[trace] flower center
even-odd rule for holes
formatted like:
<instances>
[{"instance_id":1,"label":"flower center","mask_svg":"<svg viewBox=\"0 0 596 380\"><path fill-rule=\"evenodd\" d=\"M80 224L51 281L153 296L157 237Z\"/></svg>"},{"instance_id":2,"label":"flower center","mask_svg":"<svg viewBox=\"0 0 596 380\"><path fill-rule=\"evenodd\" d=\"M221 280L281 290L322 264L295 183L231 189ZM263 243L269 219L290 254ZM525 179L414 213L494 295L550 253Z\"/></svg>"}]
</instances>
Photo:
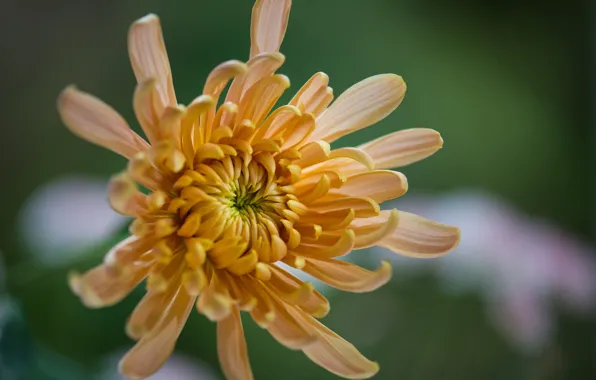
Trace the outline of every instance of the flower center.
<instances>
[{"instance_id":1,"label":"flower center","mask_svg":"<svg viewBox=\"0 0 596 380\"><path fill-rule=\"evenodd\" d=\"M224 269L235 275L254 274L261 277L270 275L265 264L282 260L300 241L300 233L292 227L299 221L301 205L294 193L292 182L297 170L270 152L260 152L248 155L226 154L221 157L196 160L191 168L172 169L177 150L172 148L154 147L145 155L138 157L136 161L146 161L144 165L133 160L129 172L137 173L134 179L153 190L146 198L146 210L137 217L131 227L131 232L141 238L152 239L153 248L150 252L157 261L167 265L175 260L177 267L183 262L196 273L208 266L218 269ZM140 176L140 169L144 170Z\"/></svg>"}]
</instances>

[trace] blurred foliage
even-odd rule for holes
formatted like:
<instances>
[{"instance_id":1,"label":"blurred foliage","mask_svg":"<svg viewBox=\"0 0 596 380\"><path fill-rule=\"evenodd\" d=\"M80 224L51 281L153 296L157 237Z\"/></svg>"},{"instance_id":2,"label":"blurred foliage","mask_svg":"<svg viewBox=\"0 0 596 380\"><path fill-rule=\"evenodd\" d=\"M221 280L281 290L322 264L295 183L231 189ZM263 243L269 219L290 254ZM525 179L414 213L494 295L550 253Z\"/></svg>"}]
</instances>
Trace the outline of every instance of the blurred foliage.
<instances>
[{"instance_id":1,"label":"blurred foliage","mask_svg":"<svg viewBox=\"0 0 596 380\"><path fill-rule=\"evenodd\" d=\"M336 95L363 78L382 72L397 72L408 82L408 94L397 112L378 125L341 140L339 144L357 144L397 129L425 126L441 131L446 147L434 157L405 170L410 182L410 191L441 191L461 187L482 187L502 195L527 212L549 218L586 237L593 238L591 147L590 89L585 78L592 49L587 49L589 2L566 2L562 7L533 2L376 0L367 2L332 0L296 0L282 51L288 59L281 71L291 77L293 92L317 70L329 73ZM8 264L9 291L22 307L22 316L4 321L0 349L2 364L17 373L28 367L27 379L82 379L96 373L103 356L132 344L124 335L124 322L142 293L141 288L117 306L101 310L86 310L66 287L66 274L71 268L84 269L97 263L116 238L80 255L81 261L57 268L41 268L19 240L15 220L28 195L41 184L66 172L107 176L122 169L124 161L115 155L81 141L62 127L55 110L55 99L62 87L73 82L114 106L136 128L130 103L135 84L126 53L126 33L130 22L152 11L161 17L179 101L186 104L198 94L210 69L224 60L248 56L251 1L227 0L216 1L110 0L99 2L66 0L22 2L11 0L3 3L5 22L1 23L0 64L4 91L1 134L2 186L3 211L0 215L0 243ZM429 277L394 284L368 295L333 294L333 309L325 322L382 365L378 379L596 379L594 364L596 332L595 323L564 315L557 340L537 357L522 356L509 347L487 322L481 303L474 295L446 296ZM334 379L309 361L301 353L279 348L272 338L247 320L246 334L256 379ZM180 350L217 366L214 325L194 313L178 344Z\"/></svg>"}]
</instances>

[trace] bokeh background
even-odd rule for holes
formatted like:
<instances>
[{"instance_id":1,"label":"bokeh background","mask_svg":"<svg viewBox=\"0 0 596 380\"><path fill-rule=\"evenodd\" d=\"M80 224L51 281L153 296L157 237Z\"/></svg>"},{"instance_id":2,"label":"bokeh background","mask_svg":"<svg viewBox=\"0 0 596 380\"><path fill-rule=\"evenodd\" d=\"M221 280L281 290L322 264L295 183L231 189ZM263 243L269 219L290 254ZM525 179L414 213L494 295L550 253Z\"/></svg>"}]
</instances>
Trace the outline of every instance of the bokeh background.
<instances>
[{"instance_id":1,"label":"bokeh background","mask_svg":"<svg viewBox=\"0 0 596 380\"><path fill-rule=\"evenodd\" d=\"M377 379L596 379L596 219L594 162L596 7L589 1L556 2L476 0L368 0L295 0L282 52L288 57L281 71L290 77L294 91L316 71L329 73L336 95L364 77L388 71L402 75L408 84L407 96L398 110L381 123L339 141L339 145L358 144L397 129L423 126L441 131L446 145L433 157L403 170L410 181L410 192L390 205L462 227L462 246L444 258L430 261L397 258L379 250L357 251L350 259L370 268L384 257L396 260L394 280L373 294L343 294L321 286L333 305L324 322L358 346L362 352L382 365ZM86 310L67 288L66 277L70 269L84 270L98 262L109 247L124 236L127 222L110 211L104 198L108 176L122 169L124 160L76 138L61 125L55 107L56 95L71 82L107 101L136 127L130 102L135 85L126 50L127 29L132 21L150 12L160 14L179 100L186 104L198 94L210 69L224 60L248 57L251 1L79 0L4 0L0 6L1 169L0 262L0 378L34 380L120 379L115 370L118 356L133 344L124 334L124 321L143 292L140 288L119 305L103 310ZM221 379L216 352L214 325L194 312L183 333L174 358L153 379ZM257 379L334 379L300 353L280 348L271 337L246 319L245 327L253 369Z\"/></svg>"}]
</instances>

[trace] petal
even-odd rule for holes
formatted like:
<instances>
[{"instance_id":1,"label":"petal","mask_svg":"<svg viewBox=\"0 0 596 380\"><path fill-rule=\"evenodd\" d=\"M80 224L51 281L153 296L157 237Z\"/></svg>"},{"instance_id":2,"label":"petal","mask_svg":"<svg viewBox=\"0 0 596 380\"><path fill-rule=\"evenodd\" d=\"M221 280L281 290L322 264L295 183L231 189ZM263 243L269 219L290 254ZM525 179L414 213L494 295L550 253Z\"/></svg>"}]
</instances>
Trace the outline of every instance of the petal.
<instances>
[{"instance_id":1,"label":"petal","mask_svg":"<svg viewBox=\"0 0 596 380\"><path fill-rule=\"evenodd\" d=\"M224 319L219 321L217 325L217 343L219 360L223 371L226 378L230 380L249 380L253 379L252 373L247 352L247 348L240 314L238 308L234 307L231 313Z\"/></svg>"},{"instance_id":2,"label":"petal","mask_svg":"<svg viewBox=\"0 0 596 380\"><path fill-rule=\"evenodd\" d=\"M83 304L90 308L98 308L110 306L116 304L124 298L138 285L146 278L150 270L150 266L130 266L127 271L126 275L118 275L107 264L102 264L81 275L75 272L69 274L69 284L73 292L79 296Z\"/></svg>"},{"instance_id":3,"label":"petal","mask_svg":"<svg viewBox=\"0 0 596 380\"><path fill-rule=\"evenodd\" d=\"M108 149L125 157L130 158L140 151L147 149L148 145L143 139L130 129L125 120L112 108L92 95L79 91L72 85L63 90L58 99L58 110L65 125L76 135L90 142Z\"/></svg>"},{"instance_id":4,"label":"petal","mask_svg":"<svg viewBox=\"0 0 596 380\"><path fill-rule=\"evenodd\" d=\"M385 284L390 280L392 271L391 266L387 261L383 261L380 267L376 271L371 271L345 261L330 259L320 260L307 258L303 271L333 287L341 290L358 293L361 293L373 291Z\"/></svg>"},{"instance_id":5,"label":"petal","mask_svg":"<svg viewBox=\"0 0 596 380\"><path fill-rule=\"evenodd\" d=\"M327 108L333 98L333 91L328 86L329 78L324 72L319 72L312 76L302 87L291 100L289 104L298 107L303 112L313 113L316 116Z\"/></svg>"},{"instance_id":6,"label":"petal","mask_svg":"<svg viewBox=\"0 0 596 380\"><path fill-rule=\"evenodd\" d=\"M156 110L159 115L166 106L175 106L177 103L172 80L172 76L159 19L156 15L150 14L134 22L130 29L128 36L128 47L132 67L138 82L143 83L152 78L156 80L156 87L159 94L159 108Z\"/></svg>"},{"instance_id":7,"label":"petal","mask_svg":"<svg viewBox=\"0 0 596 380\"><path fill-rule=\"evenodd\" d=\"M389 249L399 254L412 257L423 258L430 258L440 256L452 250L459 244L460 236L460 232L459 228L441 224L407 212L399 211L399 218L398 225L394 232L380 241L378 245Z\"/></svg>"},{"instance_id":8,"label":"petal","mask_svg":"<svg viewBox=\"0 0 596 380\"><path fill-rule=\"evenodd\" d=\"M166 361L174 350L175 344L187 320L194 303L195 297L191 297L181 286L174 299L162 318L152 331L144 336L122 359L119 364L120 373L131 379L143 379L155 373Z\"/></svg>"},{"instance_id":9,"label":"petal","mask_svg":"<svg viewBox=\"0 0 596 380\"><path fill-rule=\"evenodd\" d=\"M343 194L347 196L358 197L367 197L379 203L396 198L406 193L408 186L407 178L402 173L386 170L375 170L375 171L359 174L349 177L345 183L338 189L333 189L329 192L329 196L336 194Z\"/></svg>"},{"instance_id":10,"label":"petal","mask_svg":"<svg viewBox=\"0 0 596 380\"><path fill-rule=\"evenodd\" d=\"M354 249L358 249L367 248L377 244L382 239L393 233L397 227L399 220L399 213L396 209L390 211L386 210L381 211L378 216L369 218L361 218L353 220L349 227L354 231L356 238Z\"/></svg>"},{"instance_id":11,"label":"petal","mask_svg":"<svg viewBox=\"0 0 596 380\"><path fill-rule=\"evenodd\" d=\"M120 214L131 216L137 216L142 211L146 209L145 195L139 191L136 184L128 174L125 172L112 177L108 186L108 196L111 207Z\"/></svg>"},{"instance_id":12,"label":"petal","mask_svg":"<svg viewBox=\"0 0 596 380\"><path fill-rule=\"evenodd\" d=\"M216 100L220 94L231 79L247 72L248 66L240 61L230 60L219 65L214 69L212 70L207 79L202 93L212 96Z\"/></svg>"},{"instance_id":13,"label":"petal","mask_svg":"<svg viewBox=\"0 0 596 380\"><path fill-rule=\"evenodd\" d=\"M370 198L362 197L346 197L336 199L314 202L309 205L309 209L316 212L324 213L349 209L353 209L356 217L368 217L377 216L380 210L379 204Z\"/></svg>"},{"instance_id":14,"label":"petal","mask_svg":"<svg viewBox=\"0 0 596 380\"><path fill-rule=\"evenodd\" d=\"M282 42L287 28L291 4L291 0L257 0L252 10L251 33L251 49L250 56L252 57L260 53L267 52L278 52Z\"/></svg>"},{"instance_id":15,"label":"petal","mask_svg":"<svg viewBox=\"0 0 596 380\"><path fill-rule=\"evenodd\" d=\"M355 242L355 234L352 230L348 229L341 232L340 238L339 238L334 245L330 246L312 245L301 244L292 251L293 254L306 257L323 259L347 255L354 248Z\"/></svg>"},{"instance_id":16,"label":"petal","mask_svg":"<svg viewBox=\"0 0 596 380\"><path fill-rule=\"evenodd\" d=\"M408 165L423 159L433 154L442 147L443 141L439 133L431 129L419 128L414 128L395 132L362 145L359 148L367 152L373 159L375 163L375 167L379 169L389 169Z\"/></svg>"},{"instance_id":17,"label":"petal","mask_svg":"<svg viewBox=\"0 0 596 380\"><path fill-rule=\"evenodd\" d=\"M350 379L363 379L372 377L378 372L379 368L378 364L367 359L351 344L313 318L298 310L294 309L292 311L303 323L313 327L319 339L315 343L304 348L303 352L314 362L329 371L339 376Z\"/></svg>"},{"instance_id":18,"label":"petal","mask_svg":"<svg viewBox=\"0 0 596 380\"><path fill-rule=\"evenodd\" d=\"M310 140L322 139L328 142L332 142L343 136L369 126L383 119L399 106L404 96L406 89L405 83L401 77L393 74L381 74L366 79L354 85L344 92L317 120L317 127Z\"/></svg>"},{"instance_id":19,"label":"petal","mask_svg":"<svg viewBox=\"0 0 596 380\"><path fill-rule=\"evenodd\" d=\"M285 270L276 265L271 265L272 276L266 284L276 295L286 302L298 306L303 310L314 317L321 318L328 314L330 308L329 301L320 293L310 286L304 286L309 284L302 281ZM304 289L309 290L308 292L304 292Z\"/></svg>"},{"instance_id":20,"label":"petal","mask_svg":"<svg viewBox=\"0 0 596 380\"><path fill-rule=\"evenodd\" d=\"M264 78L273 74L285 61L285 56L278 52L273 52L269 53L263 53L253 57L246 63L248 71L242 75L235 77L230 87L226 96L226 102L232 102L236 104L239 104L245 92L257 82Z\"/></svg>"},{"instance_id":21,"label":"petal","mask_svg":"<svg viewBox=\"0 0 596 380\"><path fill-rule=\"evenodd\" d=\"M133 99L133 106L137 119L147 138L152 144L156 143L159 137L159 117L155 111L161 109L158 102L160 102L155 79L151 78L138 84L135 91Z\"/></svg>"}]
</instances>

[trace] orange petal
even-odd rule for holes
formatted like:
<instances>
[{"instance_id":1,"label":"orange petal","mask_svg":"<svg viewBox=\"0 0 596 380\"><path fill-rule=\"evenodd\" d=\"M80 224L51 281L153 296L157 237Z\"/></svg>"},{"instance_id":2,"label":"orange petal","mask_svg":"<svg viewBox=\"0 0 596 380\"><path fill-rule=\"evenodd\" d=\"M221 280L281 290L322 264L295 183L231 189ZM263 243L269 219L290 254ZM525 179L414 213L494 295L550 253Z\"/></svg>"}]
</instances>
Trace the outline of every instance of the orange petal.
<instances>
[{"instance_id":1,"label":"orange petal","mask_svg":"<svg viewBox=\"0 0 596 380\"><path fill-rule=\"evenodd\" d=\"M369 198L363 197L343 197L341 198L314 202L309 205L309 209L316 212L322 213L345 210L348 209L353 209L356 217L368 217L377 216L380 210L378 203Z\"/></svg>"},{"instance_id":2,"label":"orange petal","mask_svg":"<svg viewBox=\"0 0 596 380\"><path fill-rule=\"evenodd\" d=\"M311 140L321 139L328 142L332 142L343 136L369 126L381 120L397 108L405 95L406 85L401 77L393 74L381 74L366 79L354 85L344 92L317 120L317 128L311 136Z\"/></svg>"},{"instance_id":3,"label":"orange petal","mask_svg":"<svg viewBox=\"0 0 596 380\"><path fill-rule=\"evenodd\" d=\"M329 302L323 295L313 288L308 289L307 283L305 283L285 270L275 265L271 265L272 276L266 284L272 291L286 302L298 306L303 310L314 317L321 318L325 316L329 311L330 307ZM304 293L304 289L310 290Z\"/></svg>"},{"instance_id":4,"label":"orange petal","mask_svg":"<svg viewBox=\"0 0 596 380\"><path fill-rule=\"evenodd\" d=\"M212 96L216 100L220 94L231 79L248 71L248 68L246 64L236 60L230 60L219 65L214 69L212 70L207 79L202 93Z\"/></svg>"},{"instance_id":5,"label":"orange petal","mask_svg":"<svg viewBox=\"0 0 596 380\"><path fill-rule=\"evenodd\" d=\"M385 210L380 212L378 216L370 218L360 218L353 220L349 227L349 228L353 230L356 236L355 249L367 248L377 244L381 240L393 233L397 227L399 222L399 214L397 210Z\"/></svg>"},{"instance_id":6,"label":"orange petal","mask_svg":"<svg viewBox=\"0 0 596 380\"><path fill-rule=\"evenodd\" d=\"M229 380L251 380L253 377L247 352L246 343L240 313L237 307L234 307L231 312L226 318L219 321L217 325L217 335L218 355L221 366L225 376Z\"/></svg>"},{"instance_id":7,"label":"orange petal","mask_svg":"<svg viewBox=\"0 0 596 380\"><path fill-rule=\"evenodd\" d=\"M325 73L320 72L313 75L302 87L291 100L289 104L297 107L304 112L311 113L317 115L326 108L333 98L333 94L331 90L328 86L329 78Z\"/></svg>"},{"instance_id":8,"label":"orange petal","mask_svg":"<svg viewBox=\"0 0 596 380\"><path fill-rule=\"evenodd\" d=\"M351 344L313 318L298 310L291 310L303 323L313 327L317 335L318 339L315 343L304 348L303 352L314 362L329 371L339 376L350 379L364 379L372 377L378 372L379 368L378 364L367 359Z\"/></svg>"},{"instance_id":9,"label":"orange petal","mask_svg":"<svg viewBox=\"0 0 596 380\"><path fill-rule=\"evenodd\" d=\"M378 203L381 203L387 200L393 199L405 194L408 188L408 183L406 177L402 173L386 170L375 170L375 171L358 174L348 178L346 182L338 189L332 189L329 193L330 198L337 194L341 194L353 197L367 197Z\"/></svg>"},{"instance_id":10,"label":"orange petal","mask_svg":"<svg viewBox=\"0 0 596 380\"><path fill-rule=\"evenodd\" d=\"M232 83L226 97L226 101L232 102L236 104L239 104L245 92L257 82L264 78L273 74L285 61L285 56L278 52L271 52L267 53L262 53L251 58L246 64L248 68L248 72L235 78Z\"/></svg>"},{"instance_id":11,"label":"orange petal","mask_svg":"<svg viewBox=\"0 0 596 380\"><path fill-rule=\"evenodd\" d=\"M157 142L159 137L159 116L155 111L161 109L158 104L155 103L159 101L159 95L157 91L157 83L154 78L150 78L137 85L133 98L133 106L137 119L147 138L152 144Z\"/></svg>"},{"instance_id":12,"label":"orange petal","mask_svg":"<svg viewBox=\"0 0 596 380\"><path fill-rule=\"evenodd\" d=\"M323 246L300 244L299 246L292 250L292 253L301 256L315 258L329 258L346 255L353 249L355 242L355 236L354 231L348 229L343 231L342 231L340 239L332 246Z\"/></svg>"},{"instance_id":13,"label":"orange petal","mask_svg":"<svg viewBox=\"0 0 596 380\"><path fill-rule=\"evenodd\" d=\"M380 267L375 271L371 271L345 261L329 259L324 260L312 259L307 258L303 271L335 288L350 292L361 293L373 291L385 284L390 280L392 271L389 262L383 261Z\"/></svg>"},{"instance_id":14,"label":"orange petal","mask_svg":"<svg viewBox=\"0 0 596 380\"><path fill-rule=\"evenodd\" d=\"M152 78L156 80L156 88L159 95L156 112L159 116L165 106L175 106L177 103L172 80L172 75L163 37L159 19L156 15L150 14L135 22L130 28L128 36L128 47L132 67L138 82L143 83Z\"/></svg>"},{"instance_id":15,"label":"orange petal","mask_svg":"<svg viewBox=\"0 0 596 380\"><path fill-rule=\"evenodd\" d=\"M126 276L118 275L107 264L102 264L90 270L82 275L74 272L69 275L69 284L73 292L79 296L83 304L90 308L99 308L113 305L119 302L125 297L138 285L146 278L150 270L150 266L132 266L128 267Z\"/></svg>"},{"instance_id":16,"label":"orange petal","mask_svg":"<svg viewBox=\"0 0 596 380\"><path fill-rule=\"evenodd\" d=\"M180 288L171 304L159 322L150 333L146 334L122 359L119 364L120 372L128 378L133 379L143 379L155 373L166 361L174 350L175 344L187 320L193 305L195 298L190 296L184 289Z\"/></svg>"},{"instance_id":17,"label":"orange petal","mask_svg":"<svg viewBox=\"0 0 596 380\"><path fill-rule=\"evenodd\" d=\"M90 142L108 149L127 158L131 158L135 154L148 148L148 144L130 128L124 119L112 108L92 95L79 91L72 85L62 91L58 99L58 110L63 121L67 128L76 135Z\"/></svg>"},{"instance_id":18,"label":"orange petal","mask_svg":"<svg viewBox=\"0 0 596 380\"><path fill-rule=\"evenodd\" d=\"M137 216L139 212L146 209L146 196L139 191L135 183L126 172L124 172L111 178L108 186L108 196L110 204L114 210L122 214L130 216Z\"/></svg>"},{"instance_id":19,"label":"orange petal","mask_svg":"<svg viewBox=\"0 0 596 380\"><path fill-rule=\"evenodd\" d=\"M408 165L423 159L433 154L442 147L443 141L439 133L431 129L419 128L415 128L400 131L389 134L362 145L359 148L367 152L373 159L375 163L375 167L379 169L389 169Z\"/></svg>"},{"instance_id":20,"label":"orange petal","mask_svg":"<svg viewBox=\"0 0 596 380\"><path fill-rule=\"evenodd\" d=\"M291 0L256 0L252 13L251 32L251 47L250 56L252 57L263 52L278 52L282 42L287 28L291 4Z\"/></svg>"},{"instance_id":21,"label":"orange petal","mask_svg":"<svg viewBox=\"0 0 596 380\"><path fill-rule=\"evenodd\" d=\"M452 250L459 244L460 236L460 232L459 228L438 223L407 212L399 211L399 218L398 225L394 232L381 240L378 245L389 249L399 254L412 257L427 258L438 257Z\"/></svg>"}]
</instances>

